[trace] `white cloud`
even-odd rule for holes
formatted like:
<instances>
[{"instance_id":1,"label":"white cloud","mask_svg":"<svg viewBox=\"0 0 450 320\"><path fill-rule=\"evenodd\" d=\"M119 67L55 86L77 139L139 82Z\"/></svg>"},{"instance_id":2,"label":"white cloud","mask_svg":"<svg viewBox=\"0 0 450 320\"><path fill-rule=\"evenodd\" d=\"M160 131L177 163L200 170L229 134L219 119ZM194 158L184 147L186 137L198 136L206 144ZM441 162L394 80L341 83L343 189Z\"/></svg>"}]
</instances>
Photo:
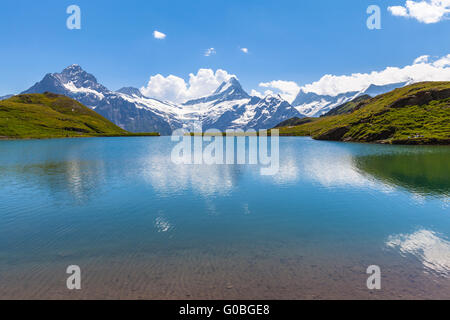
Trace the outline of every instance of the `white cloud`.
<instances>
[{"instance_id":1,"label":"white cloud","mask_svg":"<svg viewBox=\"0 0 450 320\"><path fill-rule=\"evenodd\" d=\"M210 48L206 50L204 56L208 57L212 55L216 54L216 50L214 48Z\"/></svg>"},{"instance_id":2,"label":"white cloud","mask_svg":"<svg viewBox=\"0 0 450 320\"><path fill-rule=\"evenodd\" d=\"M395 16L407 17L416 19L420 22L428 24L436 23L448 18L450 11L450 0L423 0L419 1L407 0L404 6L391 6L387 9Z\"/></svg>"},{"instance_id":3,"label":"white cloud","mask_svg":"<svg viewBox=\"0 0 450 320\"><path fill-rule=\"evenodd\" d=\"M396 67L388 67L381 71L374 71L370 73L357 73L349 75L343 75L339 76L333 75L326 75L316 82L303 86L302 90L306 92L312 92L323 95L330 95L335 96L341 93L353 91L360 91L365 89L372 84L379 85L383 85L411 81L415 82L426 81L450 81L450 54L435 61L425 60L424 56L417 58L414 64L406 66L402 68ZM416 63L418 61L421 63Z\"/></svg>"},{"instance_id":4,"label":"white cloud","mask_svg":"<svg viewBox=\"0 0 450 320\"><path fill-rule=\"evenodd\" d=\"M259 87L268 89L262 94L254 89L251 94L260 97L266 96L272 94L279 93L282 98L291 103L296 97L300 90L300 87L295 82L291 81L277 80L265 83L259 83Z\"/></svg>"},{"instance_id":5,"label":"white cloud","mask_svg":"<svg viewBox=\"0 0 450 320\"><path fill-rule=\"evenodd\" d=\"M425 55L421 56L414 60L414 64L427 63L429 60L430 56L428 55Z\"/></svg>"},{"instance_id":6,"label":"white cloud","mask_svg":"<svg viewBox=\"0 0 450 320\"><path fill-rule=\"evenodd\" d=\"M156 30L153 33L154 38L157 39L161 40L166 38L166 34L163 33Z\"/></svg>"},{"instance_id":7,"label":"white cloud","mask_svg":"<svg viewBox=\"0 0 450 320\"><path fill-rule=\"evenodd\" d=\"M260 92L254 89L252 89L250 93L251 96L255 96L261 98L263 98L267 95L265 94ZM267 90L266 92L268 92Z\"/></svg>"},{"instance_id":8,"label":"white cloud","mask_svg":"<svg viewBox=\"0 0 450 320\"><path fill-rule=\"evenodd\" d=\"M214 72L212 69L201 69L195 74L190 74L188 83L182 78L172 75L165 77L160 74L151 77L146 87L141 88L142 93L147 96L165 101L169 101L177 103L181 103L188 100L200 98L211 94L225 81L227 81L231 78L236 76L228 73L228 72L220 69Z\"/></svg>"},{"instance_id":9,"label":"white cloud","mask_svg":"<svg viewBox=\"0 0 450 320\"><path fill-rule=\"evenodd\" d=\"M448 54L448 55L441 58L433 63L434 66L440 68L450 67L450 54Z\"/></svg>"},{"instance_id":10,"label":"white cloud","mask_svg":"<svg viewBox=\"0 0 450 320\"><path fill-rule=\"evenodd\" d=\"M405 7L399 6L390 6L392 7L388 7L388 10L393 14L391 15L397 16L408 17L408 11Z\"/></svg>"},{"instance_id":11,"label":"white cloud","mask_svg":"<svg viewBox=\"0 0 450 320\"><path fill-rule=\"evenodd\" d=\"M414 60L413 64L403 67L388 67L383 70L366 73L357 73L349 75L326 75L317 81L300 87L297 83L290 81L277 80L258 84L261 90L254 89L249 93L253 96L264 97L268 95L278 94L288 102L293 102L300 89L306 92L313 92L318 94L335 96L345 92L364 90L372 84L381 85L404 82L435 81L450 81L450 54L434 60L428 55L421 56ZM179 103L209 95L215 91L223 81L227 81L232 77L237 77L224 70L201 69L195 74L189 74L189 81L174 75L164 76L160 74L151 76L147 86L140 88L143 94L157 99Z\"/></svg>"},{"instance_id":12,"label":"white cloud","mask_svg":"<svg viewBox=\"0 0 450 320\"><path fill-rule=\"evenodd\" d=\"M251 96L256 96L262 98L263 98L263 94L262 94L258 91L254 89L252 89L250 93Z\"/></svg>"},{"instance_id":13,"label":"white cloud","mask_svg":"<svg viewBox=\"0 0 450 320\"><path fill-rule=\"evenodd\" d=\"M242 48L240 49L243 53L248 54L249 52L248 48Z\"/></svg>"}]
</instances>

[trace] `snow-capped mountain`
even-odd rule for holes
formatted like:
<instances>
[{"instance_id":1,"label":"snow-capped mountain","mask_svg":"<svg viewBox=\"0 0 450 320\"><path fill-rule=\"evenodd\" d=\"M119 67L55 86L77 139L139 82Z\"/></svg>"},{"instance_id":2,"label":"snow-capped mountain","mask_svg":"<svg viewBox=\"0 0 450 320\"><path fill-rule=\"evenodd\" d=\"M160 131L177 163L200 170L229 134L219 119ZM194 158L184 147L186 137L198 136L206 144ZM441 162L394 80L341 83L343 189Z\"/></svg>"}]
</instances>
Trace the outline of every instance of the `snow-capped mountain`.
<instances>
[{"instance_id":1,"label":"snow-capped mountain","mask_svg":"<svg viewBox=\"0 0 450 320\"><path fill-rule=\"evenodd\" d=\"M135 96L139 98L146 98L141 92L138 88L130 87L124 87L116 91L119 93L122 93L131 96Z\"/></svg>"},{"instance_id":2,"label":"snow-capped mountain","mask_svg":"<svg viewBox=\"0 0 450 320\"><path fill-rule=\"evenodd\" d=\"M306 116L313 117L321 116L334 108L365 94L372 96L388 92L396 88L402 87L412 82L396 83L381 86L371 85L364 90L344 93L335 96L318 94L301 90L292 105L277 95L270 95L263 98L251 96L244 90L238 80L234 77L224 82L209 96L179 104L159 100L144 96L138 88L126 87L116 91L112 91L100 84L94 76L86 72L79 65L73 65L66 68L60 73L47 74L42 80L23 93L38 93L51 92L68 96L86 105L124 129L133 132L150 132L157 131L164 135L170 134L175 130L183 127L192 130L199 130L217 129L223 131L227 129L269 129L286 120L295 117L302 118Z\"/></svg>"},{"instance_id":3,"label":"snow-capped mountain","mask_svg":"<svg viewBox=\"0 0 450 320\"><path fill-rule=\"evenodd\" d=\"M389 92L397 88L401 88L411 83L409 82L402 82L400 83L396 83L379 86L377 85L372 85L361 91L353 91L339 94L335 96L325 95L319 95L315 93L301 90L292 104L299 112L309 117L317 117L327 113L333 109L358 97L366 94L372 97Z\"/></svg>"},{"instance_id":4,"label":"snow-capped mountain","mask_svg":"<svg viewBox=\"0 0 450 320\"><path fill-rule=\"evenodd\" d=\"M124 88L117 92L113 92L97 82L96 78L85 71L78 65L72 65L65 69L60 73L47 74L42 80L23 93L38 93L51 92L65 95L74 99L93 109L97 112L113 122L117 125L131 132L150 132L157 131L163 134L169 134L175 129L181 126L180 122L176 119L176 112L177 106L169 103L149 98L143 96L138 89L130 88Z\"/></svg>"},{"instance_id":5,"label":"snow-capped mountain","mask_svg":"<svg viewBox=\"0 0 450 320\"><path fill-rule=\"evenodd\" d=\"M299 93L296 98L292 104L297 110L297 111L306 116L311 117L317 117L322 115L328 112L334 108L354 99L359 95L359 92L349 92L340 94L336 96L324 95L320 95L311 92L307 93L301 89Z\"/></svg>"},{"instance_id":6,"label":"snow-capped mountain","mask_svg":"<svg viewBox=\"0 0 450 320\"><path fill-rule=\"evenodd\" d=\"M223 131L227 129L242 129L246 130L251 129L259 130L272 128L280 122L293 117L305 117L279 96L268 96L263 99L256 97L252 97L245 92L236 78L231 78L229 81L223 82L217 90L210 96L190 101L183 104L184 120L191 119L202 122L203 130L216 129Z\"/></svg>"},{"instance_id":7,"label":"snow-capped mountain","mask_svg":"<svg viewBox=\"0 0 450 320\"><path fill-rule=\"evenodd\" d=\"M39 82L23 93L38 93L51 92L68 96L86 105L124 129L133 132L148 132L157 131L164 135L184 126L189 129L197 128L200 123L203 130L214 128L219 130L234 129L268 129L285 120L294 117L304 117L297 110L279 96L269 96L264 98L252 97L245 92L237 79L233 78L221 84L217 90L209 96L187 102L181 105L159 100L144 96L138 88L126 87L114 92L101 85L94 76L86 72L79 65L73 65L58 73L48 74Z\"/></svg>"},{"instance_id":8,"label":"snow-capped mountain","mask_svg":"<svg viewBox=\"0 0 450 320\"><path fill-rule=\"evenodd\" d=\"M246 123L247 119L251 119L246 125L247 129L253 128L254 129L274 128L278 124L293 117L304 118L305 116L299 112L279 95L269 95L262 99L255 97L253 97L247 108L246 112L241 117L235 121L235 124L239 125L239 123Z\"/></svg>"},{"instance_id":9,"label":"snow-capped mountain","mask_svg":"<svg viewBox=\"0 0 450 320\"><path fill-rule=\"evenodd\" d=\"M249 99L250 97L243 89L237 79L233 77L229 81L223 82L215 92L209 96L185 102L184 105L188 106L190 105L207 104L205 103L215 102L236 100Z\"/></svg>"},{"instance_id":10,"label":"snow-capped mountain","mask_svg":"<svg viewBox=\"0 0 450 320\"><path fill-rule=\"evenodd\" d=\"M389 92L395 89L403 87L412 83L413 81L411 80L406 82L396 83L384 85L378 86L380 85L371 85L360 94L360 95L365 94L369 95L372 97Z\"/></svg>"}]
</instances>

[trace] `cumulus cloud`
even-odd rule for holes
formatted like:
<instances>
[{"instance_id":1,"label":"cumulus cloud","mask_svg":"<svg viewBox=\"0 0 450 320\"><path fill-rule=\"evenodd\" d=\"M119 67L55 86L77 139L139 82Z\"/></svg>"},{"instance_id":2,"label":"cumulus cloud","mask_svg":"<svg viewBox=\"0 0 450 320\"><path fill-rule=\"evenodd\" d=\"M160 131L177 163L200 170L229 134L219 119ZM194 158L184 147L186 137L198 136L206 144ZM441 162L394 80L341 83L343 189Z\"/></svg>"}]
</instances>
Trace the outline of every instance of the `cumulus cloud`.
<instances>
[{"instance_id":1,"label":"cumulus cloud","mask_svg":"<svg viewBox=\"0 0 450 320\"><path fill-rule=\"evenodd\" d=\"M252 95L260 97L266 96L270 94L279 94L282 98L291 103L296 97L300 90L300 86L296 83L292 81L275 80L270 82L262 83L259 84L259 87L268 89L262 94L256 90L252 90Z\"/></svg>"},{"instance_id":2,"label":"cumulus cloud","mask_svg":"<svg viewBox=\"0 0 450 320\"><path fill-rule=\"evenodd\" d=\"M417 1L407 0L404 6L391 6L387 9L395 16L407 17L416 19L420 22L428 24L436 23L448 18L450 11L450 0L425 0Z\"/></svg>"},{"instance_id":3,"label":"cumulus cloud","mask_svg":"<svg viewBox=\"0 0 450 320\"><path fill-rule=\"evenodd\" d=\"M228 80L233 77L237 78L236 76L220 69L215 71L208 69L201 69L195 74L191 73L189 76L189 81L187 82L182 78L174 75L170 75L166 77L160 74L151 76L147 86L141 88L141 92L145 95L154 98L165 101L169 101L177 103L181 103L188 100L200 98L209 95L215 91L223 82Z\"/></svg>"},{"instance_id":4,"label":"cumulus cloud","mask_svg":"<svg viewBox=\"0 0 450 320\"><path fill-rule=\"evenodd\" d=\"M395 67L388 67L381 71L374 71L370 73L357 73L349 75L343 75L339 76L333 75L326 75L314 83L303 86L302 90L306 92L313 92L318 94L335 96L341 93L353 91L360 91L365 89L372 84L381 85L404 82L437 81L450 81L450 54L434 61L430 61L430 57L422 56L416 59L414 63L403 68Z\"/></svg>"},{"instance_id":5,"label":"cumulus cloud","mask_svg":"<svg viewBox=\"0 0 450 320\"><path fill-rule=\"evenodd\" d=\"M388 7L388 9L391 13L392 15L397 16L408 17L408 11L405 7L399 6L390 6L392 7Z\"/></svg>"},{"instance_id":6,"label":"cumulus cloud","mask_svg":"<svg viewBox=\"0 0 450 320\"><path fill-rule=\"evenodd\" d=\"M430 57L429 55L425 55L421 56L416 59L415 58L414 64L427 63Z\"/></svg>"},{"instance_id":7,"label":"cumulus cloud","mask_svg":"<svg viewBox=\"0 0 450 320\"><path fill-rule=\"evenodd\" d=\"M204 56L208 57L212 55L216 54L216 50L214 48L210 48L206 50Z\"/></svg>"},{"instance_id":8,"label":"cumulus cloud","mask_svg":"<svg viewBox=\"0 0 450 320\"><path fill-rule=\"evenodd\" d=\"M440 68L450 67L450 54L447 54L449 55L443 57L439 59L433 63L434 66Z\"/></svg>"},{"instance_id":9,"label":"cumulus cloud","mask_svg":"<svg viewBox=\"0 0 450 320\"><path fill-rule=\"evenodd\" d=\"M248 48L242 48L240 49L243 53L248 54L249 52Z\"/></svg>"},{"instance_id":10,"label":"cumulus cloud","mask_svg":"<svg viewBox=\"0 0 450 320\"><path fill-rule=\"evenodd\" d=\"M166 34L163 33L156 30L153 33L154 38L157 39L161 40L166 38Z\"/></svg>"},{"instance_id":11,"label":"cumulus cloud","mask_svg":"<svg viewBox=\"0 0 450 320\"><path fill-rule=\"evenodd\" d=\"M328 95L335 96L341 93L364 90L371 85L384 85L403 82L438 81L450 81L450 54L439 58L433 58L428 55L421 56L414 60L413 64L403 67L388 67L383 70L366 73L357 73L349 75L326 75L317 81L300 87L297 83L290 81L278 80L260 83L259 88L250 92L252 96L264 97L268 95L280 94L282 98L291 103L295 98L299 91L312 92L321 95ZM164 76L160 74L151 76L147 86L142 87L141 91L144 95L158 99L178 103L210 95L224 82L235 76L223 70L200 69L196 74L189 74L189 81L174 75Z\"/></svg>"}]
</instances>

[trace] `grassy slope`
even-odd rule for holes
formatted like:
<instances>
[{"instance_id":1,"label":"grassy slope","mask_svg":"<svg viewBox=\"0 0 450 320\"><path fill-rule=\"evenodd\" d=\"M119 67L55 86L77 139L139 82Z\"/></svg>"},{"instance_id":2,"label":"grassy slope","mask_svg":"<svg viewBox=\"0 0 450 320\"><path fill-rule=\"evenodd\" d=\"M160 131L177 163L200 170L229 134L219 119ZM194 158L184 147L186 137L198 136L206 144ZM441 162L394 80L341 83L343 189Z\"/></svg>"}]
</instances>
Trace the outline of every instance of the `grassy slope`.
<instances>
[{"instance_id":1,"label":"grassy slope","mask_svg":"<svg viewBox=\"0 0 450 320\"><path fill-rule=\"evenodd\" d=\"M280 128L280 135L311 136L316 139L364 142L373 142L407 144L450 144L450 98L437 99L421 104L398 106L398 102L403 99L440 94L445 90L450 90L450 82L425 82L411 85L371 99L359 109L349 114L339 115L319 118L309 123L298 126Z\"/></svg>"},{"instance_id":2,"label":"grassy slope","mask_svg":"<svg viewBox=\"0 0 450 320\"><path fill-rule=\"evenodd\" d=\"M120 128L94 111L84 106L78 102L65 96L46 93L44 94L29 94L16 96L0 102L0 138L16 138L20 139L31 138L52 138L75 137L116 136L137 136ZM136 134L139 135L158 135L156 134Z\"/></svg>"}]
</instances>

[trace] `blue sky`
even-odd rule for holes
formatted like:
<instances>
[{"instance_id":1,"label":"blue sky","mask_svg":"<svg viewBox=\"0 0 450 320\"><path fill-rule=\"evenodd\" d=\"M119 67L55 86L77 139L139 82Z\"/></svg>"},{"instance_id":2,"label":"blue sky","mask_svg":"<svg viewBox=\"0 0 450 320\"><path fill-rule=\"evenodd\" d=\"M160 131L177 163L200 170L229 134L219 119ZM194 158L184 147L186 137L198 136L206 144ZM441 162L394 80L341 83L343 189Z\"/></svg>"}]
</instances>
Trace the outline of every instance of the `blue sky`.
<instances>
[{"instance_id":1,"label":"blue sky","mask_svg":"<svg viewBox=\"0 0 450 320\"><path fill-rule=\"evenodd\" d=\"M436 23L421 23L417 19L394 16L387 10L388 6L405 5L405 0L392 1L272 0L212 0L172 1L134 0L124 1L2 0L0 6L0 27L2 46L0 52L0 95L19 92L28 88L49 72L58 72L70 64L79 64L110 89L117 89L124 86L144 87L152 74L172 74L187 79L190 73L196 73L200 68L223 69L238 76L245 89L257 88L259 83L275 80L290 80L302 85L316 81L326 74L340 75L384 69L388 66L403 66L411 64L417 57L424 55L440 57L450 54L450 21L446 20ZM73 4L79 5L82 13L82 30L68 30L66 26L66 8ZM368 30L366 9L371 4L380 5L382 12L382 30ZM167 35L166 39L158 40L152 36L155 29ZM207 58L203 53L212 46L217 52ZM244 47L250 51L246 54L239 49Z\"/></svg>"}]
</instances>

